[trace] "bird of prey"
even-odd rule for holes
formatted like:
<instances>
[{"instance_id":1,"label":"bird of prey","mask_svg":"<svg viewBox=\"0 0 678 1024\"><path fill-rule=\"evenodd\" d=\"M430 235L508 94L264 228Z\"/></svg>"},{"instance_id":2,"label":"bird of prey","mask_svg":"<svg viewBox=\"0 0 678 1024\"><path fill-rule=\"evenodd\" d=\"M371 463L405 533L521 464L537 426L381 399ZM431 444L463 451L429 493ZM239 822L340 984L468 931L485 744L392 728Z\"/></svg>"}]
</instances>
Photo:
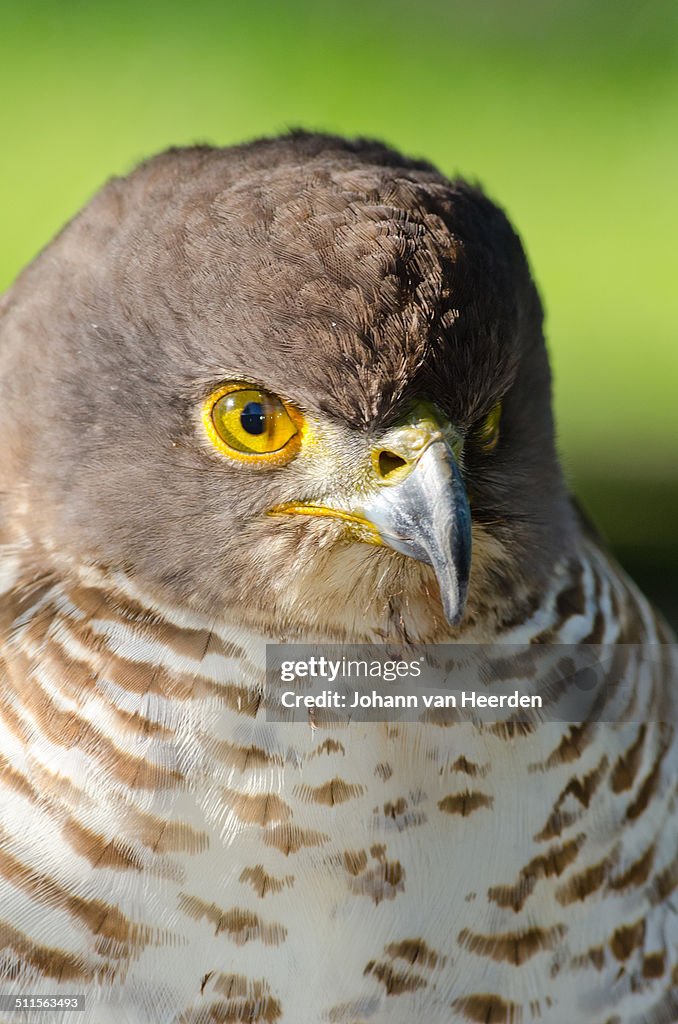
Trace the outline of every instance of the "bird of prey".
<instances>
[{"instance_id":1,"label":"bird of prey","mask_svg":"<svg viewBox=\"0 0 678 1024\"><path fill-rule=\"evenodd\" d=\"M504 214L479 189L375 142L298 132L233 148L194 147L167 151L105 186L18 278L0 308L0 1022L115 1024L667 1024L678 1021L678 746L675 733L676 661L668 629L587 526L569 495L556 455L541 305L519 240ZM265 646L279 644L486 645L536 650L595 648L608 674L596 712L575 722L377 721L274 721L265 711ZM536 685L523 670L517 688Z\"/></svg>"}]
</instances>

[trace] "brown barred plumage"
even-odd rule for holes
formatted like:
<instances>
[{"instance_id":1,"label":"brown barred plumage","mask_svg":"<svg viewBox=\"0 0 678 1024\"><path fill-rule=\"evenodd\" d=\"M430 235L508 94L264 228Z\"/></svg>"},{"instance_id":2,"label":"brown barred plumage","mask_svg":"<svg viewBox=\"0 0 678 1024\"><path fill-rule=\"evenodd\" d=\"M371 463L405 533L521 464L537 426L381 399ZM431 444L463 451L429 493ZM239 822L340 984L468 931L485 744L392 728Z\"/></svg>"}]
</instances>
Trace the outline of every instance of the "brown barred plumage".
<instances>
[{"instance_id":1,"label":"brown barred plumage","mask_svg":"<svg viewBox=\"0 0 678 1024\"><path fill-rule=\"evenodd\" d=\"M259 634L205 625L201 642L193 647L198 620L178 628L182 612L131 599L131 583L102 581L102 601L74 603L72 587L59 583L24 602L3 643L4 826L1 859L5 990L91 991L120 1020L413 1020L436 1020L605 1021L611 1008L632 1020L671 1021L665 991L677 962L671 896L678 884L678 858L671 823L676 801L675 730L669 723L545 725L521 738L459 724L452 733L410 723L385 747L386 724L355 724L338 734L281 725L277 735L246 711L236 711L219 687L240 686L247 695L261 682L265 622ZM588 597L575 618L562 613L562 593L573 584L564 573L534 618L502 639L527 642L545 627L573 642L589 635L597 589L645 619L645 644L657 644L651 611L596 552L580 566ZM288 979L299 956L313 956L309 930L332 951L322 986L293 999ZM647 718L664 691L647 680ZM615 644L623 625L610 617L604 626L608 644ZM53 611L39 644L36 631L47 606ZM141 695L136 681L144 669L151 686ZM11 599L25 590L18 566ZM451 886L444 917L433 912ZM134 992L139 1004L126 1005L124 992ZM623 684L629 692L636 682L631 670ZM572 985L586 1010L574 1008ZM424 894L418 861L426 861ZM342 998L326 998L334 985Z\"/></svg>"},{"instance_id":2,"label":"brown barred plumage","mask_svg":"<svg viewBox=\"0 0 678 1024\"><path fill-rule=\"evenodd\" d=\"M373 144L293 135L228 152L198 149L164 155L106 189L21 279L4 303L0 329L0 388L7 441L0 462L0 995L85 993L83 1024L673 1024L678 1020L678 740L676 736L677 648L645 599L578 523L563 487L553 450L540 310L519 245L502 215L475 190ZM555 706L568 707L571 653L593 645L607 681L581 721L463 723L433 711L413 722L277 722L267 719L266 643L278 642L492 644L483 684L539 691L539 653L568 646L548 691ZM340 520L268 516L283 502L347 500L346 467L357 473L367 446L390 436L402 408L423 395L463 434L455 450L471 498L473 559L465 617L448 626L438 588L443 570L371 543ZM200 432L198 411L208 389L235 376L283 392L308 415L310 441L293 464L268 472L223 466ZM474 429L500 398L502 439L489 455L474 447ZM67 1012L0 1011L0 1024L74 1020Z\"/></svg>"}]
</instances>

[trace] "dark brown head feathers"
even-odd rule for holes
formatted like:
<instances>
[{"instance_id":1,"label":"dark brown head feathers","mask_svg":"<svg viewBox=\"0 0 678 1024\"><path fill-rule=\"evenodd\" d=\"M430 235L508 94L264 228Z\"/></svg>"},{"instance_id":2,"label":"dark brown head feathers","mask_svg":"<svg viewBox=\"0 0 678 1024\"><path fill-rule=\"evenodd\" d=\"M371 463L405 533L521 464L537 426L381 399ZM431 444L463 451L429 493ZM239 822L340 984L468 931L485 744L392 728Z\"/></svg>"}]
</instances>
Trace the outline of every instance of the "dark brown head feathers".
<instances>
[{"instance_id":1,"label":"dark brown head feathers","mask_svg":"<svg viewBox=\"0 0 678 1024\"><path fill-rule=\"evenodd\" d=\"M298 133L228 149L198 147L169 151L142 164L128 178L112 180L29 267L6 297L0 325L0 427L3 437L0 500L9 518L23 497L33 509L33 529L58 547L109 563L122 562L152 583L175 587L178 595L206 605L240 576L265 530L257 515L276 494L276 474L247 476L210 460L195 433L195 408L210 387L231 376L259 382L309 411L361 432L375 432L391 422L411 399L427 396L467 433L502 398L502 443L489 461L469 450L465 469L474 498L474 512L527 578L545 573L570 530L568 506L554 450L548 365L542 334L542 312L520 242L505 216L480 190L460 180L450 181L424 161L410 160L377 142ZM159 564L170 549L172 566Z\"/></svg>"}]
</instances>

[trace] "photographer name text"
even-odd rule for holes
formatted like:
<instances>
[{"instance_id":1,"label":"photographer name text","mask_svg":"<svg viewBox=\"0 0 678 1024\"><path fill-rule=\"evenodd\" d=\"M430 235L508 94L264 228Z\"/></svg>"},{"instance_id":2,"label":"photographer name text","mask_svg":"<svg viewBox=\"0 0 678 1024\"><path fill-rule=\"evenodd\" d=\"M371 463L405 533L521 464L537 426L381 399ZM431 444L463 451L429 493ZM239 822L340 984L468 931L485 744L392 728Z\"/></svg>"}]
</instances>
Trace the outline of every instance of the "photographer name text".
<instances>
[{"instance_id":1,"label":"photographer name text","mask_svg":"<svg viewBox=\"0 0 678 1024\"><path fill-rule=\"evenodd\" d=\"M294 691L284 691L281 696L281 705L287 709L315 708L328 709L419 709L456 708L467 709L528 708L542 708L543 704L541 696L520 694L517 689L511 694L490 695L473 691L460 691L456 693L434 694L383 694L373 690L369 693L354 691L348 694L335 690L327 689L316 695L300 694Z\"/></svg>"}]
</instances>

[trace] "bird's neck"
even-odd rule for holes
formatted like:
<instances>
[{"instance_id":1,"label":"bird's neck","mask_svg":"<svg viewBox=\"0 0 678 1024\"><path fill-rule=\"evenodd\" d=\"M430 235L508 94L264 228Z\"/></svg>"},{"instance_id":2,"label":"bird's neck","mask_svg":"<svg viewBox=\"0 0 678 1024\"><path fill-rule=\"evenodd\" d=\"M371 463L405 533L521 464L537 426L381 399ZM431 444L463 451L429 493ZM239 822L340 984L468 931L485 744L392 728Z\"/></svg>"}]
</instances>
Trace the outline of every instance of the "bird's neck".
<instances>
[{"instance_id":1,"label":"bird's neck","mask_svg":"<svg viewBox=\"0 0 678 1024\"><path fill-rule=\"evenodd\" d=\"M26 552L5 550L0 588L0 651L12 691L18 731L40 735L64 757L77 746L79 754L108 764L122 779L147 777L149 786L158 773L171 772L182 742L190 732L196 754L203 734L210 749L212 723L234 723L256 717L265 683L266 643L289 641L311 643L335 642L339 638L316 629L308 636L263 633L222 616L217 620L159 603L137 588L125 574L78 568L57 579L28 572ZM604 652L623 645L647 652L668 639L644 598L595 548L582 548L578 557L556 567L550 588L521 622L471 623L463 633L439 637L439 642L529 647L548 645L594 645ZM616 705L603 709L608 720L616 720L633 699L636 713L657 718L662 695L650 687L615 694ZM359 638L379 643L384 637L377 634Z\"/></svg>"}]
</instances>

